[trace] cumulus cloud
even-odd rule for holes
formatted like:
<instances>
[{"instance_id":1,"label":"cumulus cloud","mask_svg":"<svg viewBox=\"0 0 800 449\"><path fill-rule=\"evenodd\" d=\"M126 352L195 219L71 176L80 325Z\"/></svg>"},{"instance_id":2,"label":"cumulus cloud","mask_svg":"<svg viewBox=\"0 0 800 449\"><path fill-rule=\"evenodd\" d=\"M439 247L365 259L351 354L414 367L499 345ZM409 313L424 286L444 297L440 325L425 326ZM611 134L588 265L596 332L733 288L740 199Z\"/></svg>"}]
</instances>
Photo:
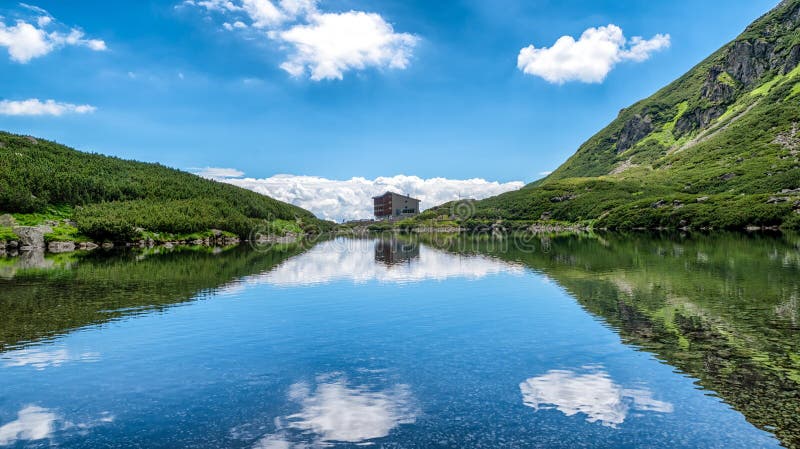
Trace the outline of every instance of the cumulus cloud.
<instances>
[{"instance_id":1,"label":"cumulus cloud","mask_svg":"<svg viewBox=\"0 0 800 449\"><path fill-rule=\"evenodd\" d=\"M408 65L412 51L419 38L407 33L396 33L391 24L387 23L380 15L352 11L347 13L329 14L317 14L310 17L311 23L306 25L298 25L278 34L280 40L291 45L292 49L288 59L280 67L294 76L301 76L308 71L312 80L335 79L343 79L344 72L354 69L362 70L368 67L383 67L397 69L405 69Z\"/></svg>"},{"instance_id":2,"label":"cumulus cloud","mask_svg":"<svg viewBox=\"0 0 800 449\"><path fill-rule=\"evenodd\" d=\"M453 278L478 279L501 274L520 275L524 273L523 267L482 256L461 256L434 249L427 246L390 239L374 241L342 238L321 243L300 256L287 260L273 271L249 277L221 289L222 294L236 293L245 286L265 284L286 287L324 284L341 281L348 281L358 284L373 282L389 284L401 284L432 280L440 281Z\"/></svg>"},{"instance_id":3,"label":"cumulus cloud","mask_svg":"<svg viewBox=\"0 0 800 449\"><path fill-rule=\"evenodd\" d=\"M14 101L6 100L0 101L0 115L15 116L43 116L47 115L54 116L60 116L66 114L86 114L96 112L96 107L89 105L79 105L68 103L57 102L53 100L42 101L38 99L29 99L21 101Z\"/></svg>"},{"instance_id":4,"label":"cumulus cloud","mask_svg":"<svg viewBox=\"0 0 800 449\"><path fill-rule=\"evenodd\" d=\"M343 375L336 373L318 377L315 386L305 382L294 383L289 390L288 399L292 407L299 407L299 412L290 415L275 417L273 425L277 428L276 432L261 437L253 447L257 449L306 449L314 447L328 447L338 443L350 443L356 445L369 445L371 440L386 437L398 426L415 423L417 411L410 387L404 384L397 384L381 388L363 385L351 386ZM240 429L232 429L233 437L247 437L251 432L244 432Z\"/></svg>"},{"instance_id":5,"label":"cumulus cloud","mask_svg":"<svg viewBox=\"0 0 800 449\"><path fill-rule=\"evenodd\" d=\"M519 384L524 404L536 410L554 408L568 416L584 414L588 422L599 422L606 427L615 427L623 423L631 410L671 413L673 409L672 404L653 399L651 391L644 389L626 389L615 383L607 373L597 370L583 374L565 370L553 370L541 376L531 378Z\"/></svg>"},{"instance_id":6,"label":"cumulus cloud","mask_svg":"<svg viewBox=\"0 0 800 449\"><path fill-rule=\"evenodd\" d=\"M227 168L206 167L206 168L195 170L194 173L200 176L210 179L215 179L215 180L227 178L235 178L243 176L244 172L235 169Z\"/></svg>"},{"instance_id":7,"label":"cumulus cloud","mask_svg":"<svg viewBox=\"0 0 800 449\"><path fill-rule=\"evenodd\" d=\"M182 5L196 7L221 15L227 19L222 25L223 29L233 31L252 29L257 31L256 36L262 36L275 42L287 52L287 59L279 66L292 76L299 77L308 74L311 80L343 79L345 72L370 68L387 69L403 69L407 68L419 38L413 34L395 32L394 27L379 14L360 11L350 11L338 13L323 12L318 9L316 0L281 0L277 2L270 0L185 0Z\"/></svg>"},{"instance_id":8,"label":"cumulus cloud","mask_svg":"<svg viewBox=\"0 0 800 449\"><path fill-rule=\"evenodd\" d=\"M72 430L78 430L83 433L94 427L114 421L114 416L107 412L103 412L99 417L82 422L77 422L68 421L51 409L40 407L32 404L21 409L17 414L17 419L0 426L0 446L4 446L35 441L39 441L53 438L57 433Z\"/></svg>"},{"instance_id":9,"label":"cumulus cloud","mask_svg":"<svg viewBox=\"0 0 800 449\"><path fill-rule=\"evenodd\" d=\"M17 419L6 424L0 427L0 445L10 445L20 441L36 441L46 439L51 437L55 430L55 424L59 417L54 413L47 409L35 406L28 406L19 411Z\"/></svg>"},{"instance_id":10,"label":"cumulus cloud","mask_svg":"<svg viewBox=\"0 0 800 449\"><path fill-rule=\"evenodd\" d=\"M518 68L527 74L541 77L550 83L561 84L572 81L578 81L586 83L602 83L615 65L625 61L641 62L647 60L654 52L670 47L670 36L666 34L658 34L650 39L635 37L629 40L624 35L621 27L611 24L607 26L587 29L577 41L571 36L564 36L558 39L552 47L537 48L531 45L521 50L518 57Z\"/></svg>"},{"instance_id":11,"label":"cumulus cloud","mask_svg":"<svg viewBox=\"0 0 800 449\"><path fill-rule=\"evenodd\" d=\"M99 360L100 354L95 352L74 353L65 348L56 349L47 351L35 348L10 351L4 354L0 358L4 363L3 367L21 367L30 366L38 370L43 370L50 367L58 367L66 363L73 362L93 362Z\"/></svg>"},{"instance_id":12,"label":"cumulus cloud","mask_svg":"<svg viewBox=\"0 0 800 449\"><path fill-rule=\"evenodd\" d=\"M7 24L2 16L0 19L0 47L6 47L12 61L24 64L29 62L33 59L44 56L55 50L68 46L75 46L88 48L94 51L103 51L108 48L103 40L86 38L85 33L77 28L68 28L61 25L45 10L31 5L21 4L26 9L34 14L34 16L16 20L14 24Z\"/></svg>"},{"instance_id":13,"label":"cumulus cloud","mask_svg":"<svg viewBox=\"0 0 800 449\"><path fill-rule=\"evenodd\" d=\"M450 201L467 198L481 199L521 188L525 183L519 182L498 183L477 178L464 180L440 178L423 179L419 177L401 175L371 179L357 177L347 180L334 180L312 176L278 175L265 179L242 178L240 170L215 168L196 171L197 174L239 186L301 207L311 211L321 218L338 221L371 218L373 214L373 205L372 198L388 191L409 195L421 200L422 210Z\"/></svg>"}]
</instances>

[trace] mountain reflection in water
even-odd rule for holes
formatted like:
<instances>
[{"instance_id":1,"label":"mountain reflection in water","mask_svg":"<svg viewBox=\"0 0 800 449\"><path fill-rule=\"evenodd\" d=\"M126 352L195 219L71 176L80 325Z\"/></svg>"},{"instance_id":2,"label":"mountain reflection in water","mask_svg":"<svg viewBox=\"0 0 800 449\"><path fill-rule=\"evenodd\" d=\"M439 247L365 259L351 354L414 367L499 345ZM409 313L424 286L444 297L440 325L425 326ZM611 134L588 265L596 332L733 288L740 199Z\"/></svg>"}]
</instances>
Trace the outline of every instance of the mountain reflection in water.
<instances>
[{"instance_id":1,"label":"mountain reflection in water","mask_svg":"<svg viewBox=\"0 0 800 449\"><path fill-rule=\"evenodd\" d=\"M541 237L394 236L372 239L336 238L309 247L287 246L259 252L243 248L224 251L190 250L97 253L0 260L0 380L7 386L0 409L0 445L52 444L112 434L144 446L168 435L174 445L211 445L293 449L339 445L346 447L389 441L388 447L472 446L519 447L531 442L564 447L588 441L622 447L646 437L659 444L658 426L683 432L680 446L731 443L770 445L747 421L776 435L786 447L800 447L800 238L735 235L656 236L603 234ZM693 382L742 414L738 414L691 389L672 392L682 381ZM159 411L184 420L148 422L154 398L166 398ZM656 368L659 364L635 351L646 351L690 378ZM387 368L392 376L353 374L364 368ZM725 430L715 436L702 418ZM213 436L204 423L222 421ZM124 415L142 410L139 422ZM630 372L632 366L648 367L646 373ZM120 406L136 402L136 410Z\"/></svg>"}]
</instances>

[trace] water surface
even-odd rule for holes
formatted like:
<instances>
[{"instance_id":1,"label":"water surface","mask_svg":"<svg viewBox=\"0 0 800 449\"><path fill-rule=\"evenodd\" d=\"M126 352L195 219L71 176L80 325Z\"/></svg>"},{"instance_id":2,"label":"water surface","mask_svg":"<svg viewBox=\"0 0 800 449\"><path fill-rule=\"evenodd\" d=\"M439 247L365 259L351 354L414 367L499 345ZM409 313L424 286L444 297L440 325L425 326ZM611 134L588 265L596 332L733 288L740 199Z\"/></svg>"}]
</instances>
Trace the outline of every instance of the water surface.
<instances>
[{"instance_id":1,"label":"water surface","mask_svg":"<svg viewBox=\"0 0 800 449\"><path fill-rule=\"evenodd\" d=\"M733 236L652 237L603 236L498 239L449 236L330 240L311 247L283 247L268 251L232 250L94 254L24 262L5 259L0 264L0 447L202 447L292 449L323 447L447 448L612 447L798 447L800 400L798 305L800 250L792 238Z\"/></svg>"}]
</instances>

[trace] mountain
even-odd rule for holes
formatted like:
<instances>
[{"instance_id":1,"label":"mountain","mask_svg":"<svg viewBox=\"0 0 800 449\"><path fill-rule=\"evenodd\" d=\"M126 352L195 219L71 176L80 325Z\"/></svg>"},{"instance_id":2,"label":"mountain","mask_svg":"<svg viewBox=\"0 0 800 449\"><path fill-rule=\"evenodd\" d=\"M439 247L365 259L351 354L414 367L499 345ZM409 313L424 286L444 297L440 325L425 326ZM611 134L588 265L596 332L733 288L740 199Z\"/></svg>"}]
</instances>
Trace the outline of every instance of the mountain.
<instances>
[{"instance_id":1,"label":"mountain","mask_svg":"<svg viewBox=\"0 0 800 449\"><path fill-rule=\"evenodd\" d=\"M750 25L743 33L678 79L648 98L622 110L617 118L578 149L577 153L548 177L517 191L474 203L474 218L481 220L551 220L589 223L602 228L744 228L750 226L769 226L800 227L800 66L800 0L786 0ZM442 214L440 208L429 213L428 217Z\"/></svg>"},{"instance_id":2,"label":"mountain","mask_svg":"<svg viewBox=\"0 0 800 449\"><path fill-rule=\"evenodd\" d=\"M254 228L270 223L279 223L281 227L310 226L325 226L312 213L300 208L239 187L217 182L157 164L144 163L82 152L48 141L0 132L0 215L11 213L19 224L35 224L46 220L73 223L55 231L66 233L67 239L85 237L97 240L126 241L150 236L154 233L194 234L220 230L246 238ZM0 241L10 229L4 231L0 222Z\"/></svg>"}]
</instances>

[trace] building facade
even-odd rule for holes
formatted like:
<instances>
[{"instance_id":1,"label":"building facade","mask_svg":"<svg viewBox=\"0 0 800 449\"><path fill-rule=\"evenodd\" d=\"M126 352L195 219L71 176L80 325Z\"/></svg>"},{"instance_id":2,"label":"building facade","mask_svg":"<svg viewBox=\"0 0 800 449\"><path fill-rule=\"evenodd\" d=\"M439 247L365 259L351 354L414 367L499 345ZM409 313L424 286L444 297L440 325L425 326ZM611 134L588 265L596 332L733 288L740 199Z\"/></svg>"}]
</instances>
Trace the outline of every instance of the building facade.
<instances>
[{"instance_id":1,"label":"building facade","mask_svg":"<svg viewBox=\"0 0 800 449\"><path fill-rule=\"evenodd\" d=\"M415 216L420 213L420 200L392 192L388 192L380 196L374 197L374 214L377 220L397 219Z\"/></svg>"}]
</instances>

